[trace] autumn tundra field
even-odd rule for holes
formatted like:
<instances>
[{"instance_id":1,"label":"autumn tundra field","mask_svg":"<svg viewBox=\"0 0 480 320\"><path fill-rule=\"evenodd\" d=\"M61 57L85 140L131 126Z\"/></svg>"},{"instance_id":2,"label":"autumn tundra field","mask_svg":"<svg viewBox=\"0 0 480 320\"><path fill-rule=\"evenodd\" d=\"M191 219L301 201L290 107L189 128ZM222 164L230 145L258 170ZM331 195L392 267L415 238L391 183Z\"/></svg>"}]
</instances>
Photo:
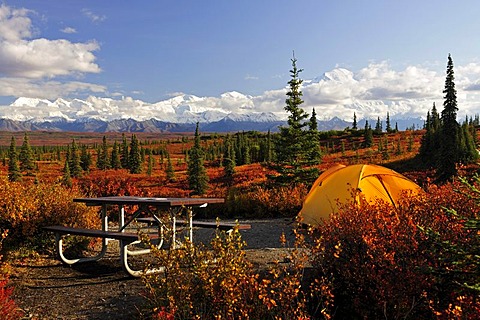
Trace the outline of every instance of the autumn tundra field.
<instances>
[{"instance_id":1,"label":"autumn tundra field","mask_svg":"<svg viewBox=\"0 0 480 320\"><path fill-rule=\"evenodd\" d=\"M405 197L396 209L381 202L360 207L347 203L322 226L316 228L294 227L295 240L283 258L263 269L254 268L245 251L245 245L239 231L228 234L219 231L209 245L154 252L155 259L167 267L165 272L142 278L141 303L135 306L139 319L452 319L476 319L480 313L479 261L480 249L478 214L479 184L476 174L479 168L475 162L457 165L458 175L453 179L440 182L433 166L426 166L420 155L428 130L373 132L366 125L366 129L319 132L321 162L312 166L319 173L335 164L379 164L401 173L421 186L426 193L414 198ZM277 134L255 132L180 134L142 133L110 133L0 132L1 179L0 192L0 229L2 233L2 279L0 291L0 319L13 319L28 317L47 319L53 314L30 314L19 292L25 265L40 265L54 260L53 235L41 230L45 225L66 224L82 227L95 227L100 223L95 209L72 203L72 198L87 196L127 195L157 197L207 196L225 198L225 204L211 207L199 214L198 219L248 219L295 218L311 185L311 180L282 183L271 143L279 138ZM91 248L96 244L72 237L68 241L72 251L79 252ZM196 174L206 176L203 192L198 192L190 177ZM191 165L197 147L201 152L200 166L205 170L193 171Z\"/></svg>"}]
</instances>

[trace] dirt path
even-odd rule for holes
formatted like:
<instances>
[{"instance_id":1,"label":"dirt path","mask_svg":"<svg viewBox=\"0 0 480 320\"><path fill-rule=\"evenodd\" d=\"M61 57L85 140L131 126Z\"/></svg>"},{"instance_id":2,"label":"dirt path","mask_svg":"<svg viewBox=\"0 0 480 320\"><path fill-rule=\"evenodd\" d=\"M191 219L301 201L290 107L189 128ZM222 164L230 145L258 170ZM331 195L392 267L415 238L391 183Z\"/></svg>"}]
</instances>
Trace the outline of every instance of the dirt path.
<instances>
[{"instance_id":1,"label":"dirt path","mask_svg":"<svg viewBox=\"0 0 480 320\"><path fill-rule=\"evenodd\" d=\"M107 320L142 319L147 313L146 303L148 302L144 294L144 286L141 279L129 278L123 271L118 260L118 253L113 249L109 250L105 258L96 262L80 264L73 267L66 267L51 257L42 257L38 259L15 263L13 267L14 271L12 281L15 287L14 298L25 313L25 317L31 319L103 319ZM294 240L291 231L292 226L287 219L276 219L256 221L241 221L252 225L252 230L241 231L243 238L247 243L247 256L257 268L267 267L275 260L281 260L286 251L278 241L283 231L286 235L288 244L292 245ZM214 230L208 229L195 230L194 241L208 241L213 235Z\"/></svg>"}]
</instances>

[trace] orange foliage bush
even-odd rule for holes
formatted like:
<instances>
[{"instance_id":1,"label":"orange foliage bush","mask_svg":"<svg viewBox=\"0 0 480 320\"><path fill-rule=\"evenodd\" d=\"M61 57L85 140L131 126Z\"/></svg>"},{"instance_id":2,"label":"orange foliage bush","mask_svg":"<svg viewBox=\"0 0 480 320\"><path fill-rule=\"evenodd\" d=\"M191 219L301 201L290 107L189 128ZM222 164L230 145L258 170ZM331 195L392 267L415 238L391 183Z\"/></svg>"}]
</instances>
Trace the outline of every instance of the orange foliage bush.
<instances>
[{"instance_id":1,"label":"orange foliage bush","mask_svg":"<svg viewBox=\"0 0 480 320\"><path fill-rule=\"evenodd\" d=\"M360 208L352 205L346 205L323 226L319 227L315 245L312 249L315 256L314 266L322 272L333 276L334 308L339 319L364 318L372 319L385 318L432 318L441 310L445 310L455 304L456 296L454 286L437 277L435 272L449 268L448 264L438 256L438 251L432 249L435 243L424 230L432 230L442 235L442 240L457 243L468 240L467 235L459 220L445 213L444 208L454 208L463 216L477 215L479 210L473 199L455 192L455 186L448 185L441 187L431 187L425 197L415 199L405 198L396 209L384 203L378 203Z\"/></svg>"},{"instance_id":2,"label":"orange foliage bush","mask_svg":"<svg viewBox=\"0 0 480 320\"><path fill-rule=\"evenodd\" d=\"M289 258L292 263L284 267L276 264L264 278L253 270L253 266L246 258L244 249L245 245L237 229L230 233L218 231L211 243L211 248L195 246L188 241L176 250L160 250L152 246L158 264L165 268L164 272L143 276L152 306L154 319L309 319L306 291L303 286L303 268L307 259L305 252L295 249ZM328 320L329 315L322 309L318 313ZM315 290L320 295L324 293L319 290Z\"/></svg>"},{"instance_id":3,"label":"orange foliage bush","mask_svg":"<svg viewBox=\"0 0 480 320\"><path fill-rule=\"evenodd\" d=\"M38 184L26 183L10 182L3 176L0 183L0 224L0 229L9 230L9 236L6 241L7 246L14 247L25 245L32 246L32 249L42 248L45 242L52 241L53 236L42 231L42 227L48 225L54 225L58 224L81 227L88 227L99 226L99 220L96 209L87 207L72 201L73 198L82 196L78 191L66 188L59 184L53 183L42 183Z\"/></svg>"},{"instance_id":4,"label":"orange foliage bush","mask_svg":"<svg viewBox=\"0 0 480 320\"><path fill-rule=\"evenodd\" d=\"M228 193L227 198L227 206L225 214L228 216L235 217L241 216L251 218L274 217L294 217L300 211L302 204L304 198L308 192L307 187L303 185L289 187L281 187L270 189L261 186L257 186L247 190L231 188Z\"/></svg>"},{"instance_id":5,"label":"orange foliage bush","mask_svg":"<svg viewBox=\"0 0 480 320\"><path fill-rule=\"evenodd\" d=\"M141 180L132 175L128 174L124 171L119 172L113 170L109 172L107 171L96 172L86 177L80 178L77 182L80 189L85 194L92 197L109 196L149 196L148 192L138 186Z\"/></svg>"}]
</instances>

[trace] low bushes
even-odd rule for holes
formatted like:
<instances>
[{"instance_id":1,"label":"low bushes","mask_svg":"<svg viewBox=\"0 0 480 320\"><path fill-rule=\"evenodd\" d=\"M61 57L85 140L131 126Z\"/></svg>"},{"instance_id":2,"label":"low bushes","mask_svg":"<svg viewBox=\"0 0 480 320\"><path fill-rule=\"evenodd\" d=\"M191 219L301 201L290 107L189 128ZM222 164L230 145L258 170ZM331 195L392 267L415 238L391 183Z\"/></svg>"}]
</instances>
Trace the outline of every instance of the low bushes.
<instances>
[{"instance_id":1,"label":"low bushes","mask_svg":"<svg viewBox=\"0 0 480 320\"><path fill-rule=\"evenodd\" d=\"M9 248L16 248L27 245L30 249L34 249L43 250L45 243L53 243L53 235L42 230L42 226L59 224L80 227L99 227L99 220L96 208L89 208L82 204L74 203L73 198L82 196L79 192L74 189L66 188L59 184L51 183L38 183L40 184L11 182L3 177L0 182L0 230L8 230L9 236L6 240L5 245Z\"/></svg>"},{"instance_id":2,"label":"low bushes","mask_svg":"<svg viewBox=\"0 0 480 320\"><path fill-rule=\"evenodd\" d=\"M302 202L308 191L306 185L298 185L285 187L269 188L258 186L246 190L231 188L228 193L226 201L226 205L225 216L230 217L263 218L270 217L294 217L301 210Z\"/></svg>"},{"instance_id":3,"label":"low bushes","mask_svg":"<svg viewBox=\"0 0 480 320\"><path fill-rule=\"evenodd\" d=\"M277 265L265 273L255 273L244 256L242 240L237 232L229 236L218 234L212 243L213 251L188 245L180 250L157 252L157 261L166 267L165 273L145 278L152 300L152 304L158 319L221 319L301 319L434 319L475 319L480 311L479 296L480 265L477 258L480 254L479 225L479 209L480 189L457 183L438 187L431 187L423 197L405 198L395 208L381 202L361 207L346 205L324 225L305 234L305 230L297 230L297 244L290 257L288 267L282 268Z\"/></svg>"},{"instance_id":4,"label":"low bushes","mask_svg":"<svg viewBox=\"0 0 480 320\"><path fill-rule=\"evenodd\" d=\"M294 250L290 259L291 263L285 266L275 265L268 273L262 276L254 270L252 264L245 258L244 244L237 229L231 233L217 232L211 243L211 248L195 246L188 242L176 250L158 250L153 246L157 263L165 268L164 272L145 276L144 279L152 306L153 318L158 319L309 319L308 310L311 306L307 304L310 291L303 290L303 268L306 262L306 255L300 250ZM320 282L315 280L314 285L318 292L329 287L320 287ZM319 313L325 313L326 308L317 308Z\"/></svg>"},{"instance_id":5,"label":"low bushes","mask_svg":"<svg viewBox=\"0 0 480 320\"><path fill-rule=\"evenodd\" d=\"M454 259L454 254L441 249L445 243L469 249L478 255L480 247L470 231L464 227L464 221L458 216L478 218L479 209L473 197L453 191L462 186L458 185L431 188L425 197L403 200L396 209L381 203L360 208L353 206L346 206L324 226L318 229L316 245L312 247L312 253L315 257L313 266L332 276L336 319L400 319L410 319L451 318L455 309L462 319L473 319L478 311L478 293L461 286L459 279L473 276L471 268L459 268ZM445 208L454 208L459 216L449 214ZM480 276L477 268L476 277Z\"/></svg>"}]
</instances>

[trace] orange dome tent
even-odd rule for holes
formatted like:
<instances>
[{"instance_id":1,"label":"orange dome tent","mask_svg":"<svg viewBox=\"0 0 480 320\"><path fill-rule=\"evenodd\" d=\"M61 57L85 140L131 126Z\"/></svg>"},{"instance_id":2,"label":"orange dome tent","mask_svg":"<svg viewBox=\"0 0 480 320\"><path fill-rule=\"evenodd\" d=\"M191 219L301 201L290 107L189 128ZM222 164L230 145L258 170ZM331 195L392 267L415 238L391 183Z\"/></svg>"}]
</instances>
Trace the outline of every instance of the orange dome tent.
<instances>
[{"instance_id":1,"label":"orange dome tent","mask_svg":"<svg viewBox=\"0 0 480 320\"><path fill-rule=\"evenodd\" d=\"M331 213L338 211L338 204L353 202L359 205L364 200L369 203L373 203L377 199L382 200L395 206L398 199L406 192L410 192L414 195L419 194L422 190L417 184L400 174L390 169L376 165L353 165L347 166L338 164L325 171L318 177L305 199L301 210L298 215L302 223L314 226L318 226L323 220L327 220Z\"/></svg>"}]
</instances>

